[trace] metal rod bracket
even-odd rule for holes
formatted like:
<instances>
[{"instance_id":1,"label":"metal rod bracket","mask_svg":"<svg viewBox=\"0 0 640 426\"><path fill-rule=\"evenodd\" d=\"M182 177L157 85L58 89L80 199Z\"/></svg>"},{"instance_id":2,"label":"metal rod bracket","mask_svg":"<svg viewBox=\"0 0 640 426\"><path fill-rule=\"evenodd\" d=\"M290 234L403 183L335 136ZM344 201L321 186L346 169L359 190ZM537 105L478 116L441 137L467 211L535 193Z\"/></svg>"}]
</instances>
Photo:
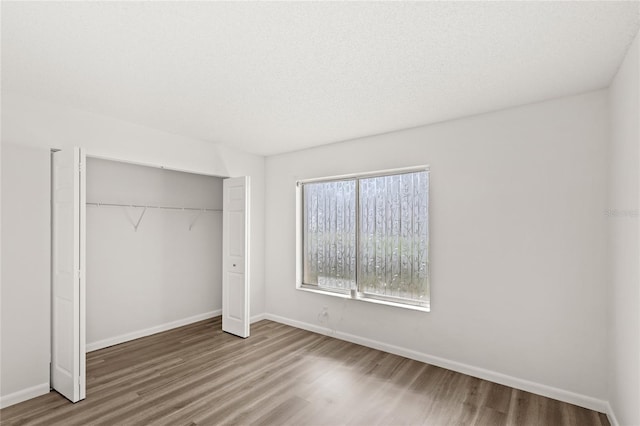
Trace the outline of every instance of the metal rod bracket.
<instances>
[{"instance_id":1,"label":"metal rod bracket","mask_svg":"<svg viewBox=\"0 0 640 426\"><path fill-rule=\"evenodd\" d=\"M136 233L137 231L137 230L145 213L146 213L147 207L144 207L142 212L138 219L137 223L134 225L134 229Z\"/></svg>"},{"instance_id":2,"label":"metal rod bracket","mask_svg":"<svg viewBox=\"0 0 640 426\"><path fill-rule=\"evenodd\" d=\"M203 208L202 211L201 209L192 221L191 220L189 227L189 231L191 231L193 227L198 220L201 216L202 214L205 210Z\"/></svg>"}]
</instances>

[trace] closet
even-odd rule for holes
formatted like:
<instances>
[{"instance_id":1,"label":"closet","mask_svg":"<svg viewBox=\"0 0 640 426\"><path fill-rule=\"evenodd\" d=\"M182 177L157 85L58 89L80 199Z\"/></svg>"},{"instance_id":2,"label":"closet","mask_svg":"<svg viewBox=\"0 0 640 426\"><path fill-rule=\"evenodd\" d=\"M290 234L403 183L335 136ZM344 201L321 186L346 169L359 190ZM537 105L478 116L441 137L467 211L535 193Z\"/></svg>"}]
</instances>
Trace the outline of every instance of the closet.
<instances>
[{"instance_id":1,"label":"closet","mask_svg":"<svg viewBox=\"0 0 640 426\"><path fill-rule=\"evenodd\" d=\"M175 171L88 157L86 163L86 350L90 351L219 314L222 307L222 178Z\"/></svg>"},{"instance_id":2,"label":"closet","mask_svg":"<svg viewBox=\"0 0 640 426\"><path fill-rule=\"evenodd\" d=\"M250 201L250 180L247 176L223 178L96 158L87 158L80 147L52 152L51 175L52 284L51 299L51 387L73 402L86 398L86 352L113 345L222 314L222 330L244 338L249 336L250 259L249 255Z\"/></svg>"}]
</instances>

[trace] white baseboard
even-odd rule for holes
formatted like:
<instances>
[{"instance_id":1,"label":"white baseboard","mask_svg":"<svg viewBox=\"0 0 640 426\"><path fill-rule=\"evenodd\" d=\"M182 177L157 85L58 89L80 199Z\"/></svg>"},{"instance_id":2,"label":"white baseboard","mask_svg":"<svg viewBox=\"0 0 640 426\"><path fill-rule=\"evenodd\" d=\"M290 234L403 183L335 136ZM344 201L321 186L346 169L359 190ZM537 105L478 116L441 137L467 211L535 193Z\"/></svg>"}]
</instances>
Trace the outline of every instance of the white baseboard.
<instances>
[{"instance_id":1,"label":"white baseboard","mask_svg":"<svg viewBox=\"0 0 640 426\"><path fill-rule=\"evenodd\" d=\"M50 383L44 383L4 396L0 396L0 409L2 409L21 402L46 394L50 392Z\"/></svg>"},{"instance_id":2,"label":"white baseboard","mask_svg":"<svg viewBox=\"0 0 640 426\"><path fill-rule=\"evenodd\" d=\"M250 317L250 323L252 324L259 321L266 319L266 314L264 313Z\"/></svg>"},{"instance_id":3,"label":"white baseboard","mask_svg":"<svg viewBox=\"0 0 640 426\"><path fill-rule=\"evenodd\" d=\"M608 401L606 404L606 410L604 411L606 414L608 419L611 426L620 426L620 424L617 419L613 410L613 409Z\"/></svg>"},{"instance_id":4,"label":"white baseboard","mask_svg":"<svg viewBox=\"0 0 640 426\"><path fill-rule=\"evenodd\" d=\"M609 405L606 401L565 390L537 383L489 370L431 355L350 334L311 324L267 313L265 318L273 321L347 341L426 363L518 389L565 402L607 414L611 413L611 417L615 420ZM612 426L618 425L612 422Z\"/></svg>"},{"instance_id":5,"label":"white baseboard","mask_svg":"<svg viewBox=\"0 0 640 426\"><path fill-rule=\"evenodd\" d=\"M163 324L149 328L105 339L95 342L87 343L86 348L86 352L89 352L115 345L168 330L186 325L203 320L215 317L221 315L221 309L212 311Z\"/></svg>"}]
</instances>

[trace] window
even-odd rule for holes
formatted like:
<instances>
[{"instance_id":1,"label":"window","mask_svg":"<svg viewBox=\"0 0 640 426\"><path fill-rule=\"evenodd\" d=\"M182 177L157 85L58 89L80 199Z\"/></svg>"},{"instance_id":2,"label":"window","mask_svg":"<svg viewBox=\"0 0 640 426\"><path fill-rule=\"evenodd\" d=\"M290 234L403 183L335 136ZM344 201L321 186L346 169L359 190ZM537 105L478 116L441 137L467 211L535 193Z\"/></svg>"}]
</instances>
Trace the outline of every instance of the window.
<instances>
[{"instance_id":1,"label":"window","mask_svg":"<svg viewBox=\"0 0 640 426\"><path fill-rule=\"evenodd\" d=\"M428 216L429 188L429 170L425 167L418 169L403 170L302 181L298 185L298 288L334 293L356 299L407 305L425 310L429 309Z\"/></svg>"}]
</instances>

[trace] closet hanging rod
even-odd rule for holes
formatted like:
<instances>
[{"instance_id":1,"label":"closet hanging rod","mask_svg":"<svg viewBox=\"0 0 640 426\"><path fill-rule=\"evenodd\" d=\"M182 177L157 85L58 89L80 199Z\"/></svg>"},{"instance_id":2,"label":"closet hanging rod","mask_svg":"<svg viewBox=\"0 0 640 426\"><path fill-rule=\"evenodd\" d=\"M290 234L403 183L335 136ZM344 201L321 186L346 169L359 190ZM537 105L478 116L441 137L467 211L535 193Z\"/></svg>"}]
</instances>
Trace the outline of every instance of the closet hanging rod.
<instances>
[{"instance_id":1,"label":"closet hanging rod","mask_svg":"<svg viewBox=\"0 0 640 426\"><path fill-rule=\"evenodd\" d=\"M120 207L142 208L157 209L176 210L199 211L220 212L223 210L221 209L202 208L190 207L160 206L146 205L126 204L106 203L86 202L87 205L97 206Z\"/></svg>"}]
</instances>

